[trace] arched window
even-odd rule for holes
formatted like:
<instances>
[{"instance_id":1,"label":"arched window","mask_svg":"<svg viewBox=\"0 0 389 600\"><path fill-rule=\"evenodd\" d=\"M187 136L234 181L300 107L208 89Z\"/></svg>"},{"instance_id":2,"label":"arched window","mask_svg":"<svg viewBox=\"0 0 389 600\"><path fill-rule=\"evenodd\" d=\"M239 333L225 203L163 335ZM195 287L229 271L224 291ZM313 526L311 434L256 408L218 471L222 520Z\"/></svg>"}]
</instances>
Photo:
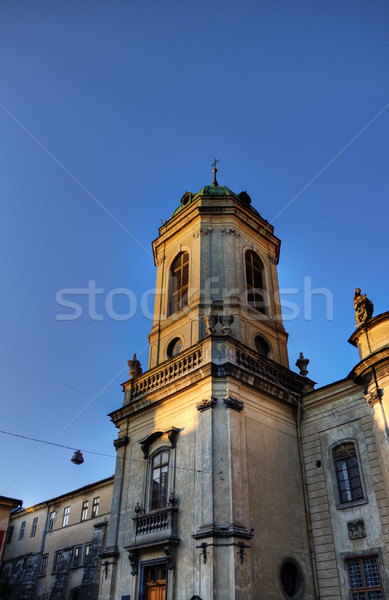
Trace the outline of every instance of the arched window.
<instances>
[{"instance_id":1,"label":"arched window","mask_svg":"<svg viewBox=\"0 0 389 600\"><path fill-rule=\"evenodd\" d=\"M248 249L245 254L246 277L247 295L247 300L248 304L260 312L265 313L264 291L263 286L263 265L260 259L256 253Z\"/></svg>"},{"instance_id":2,"label":"arched window","mask_svg":"<svg viewBox=\"0 0 389 600\"><path fill-rule=\"evenodd\" d=\"M165 449L153 455L151 458L150 489L150 501L149 503L151 511L161 509L167 507L168 501L169 468L169 462L170 454L169 450Z\"/></svg>"},{"instance_id":3,"label":"arched window","mask_svg":"<svg viewBox=\"0 0 389 600\"><path fill-rule=\"evenodd\" d=\"M170 287L169 310L169 316L182 309L187 304L188 300L189 267L189 254L186 252L182 252L173 261L170 272Z\"/></svg>"},{"instance_id":4,"label":"arched window","mask_svg":"<svg viewBox=\"0 0 389 600\"><path fill-rule=\"evenodd\" d=\"M333 450L333 458L335 467L339 499L340 504L357 501L364 498L356 448L354 442L344 442L336 446Z\"/></svg>"}]
</instances>

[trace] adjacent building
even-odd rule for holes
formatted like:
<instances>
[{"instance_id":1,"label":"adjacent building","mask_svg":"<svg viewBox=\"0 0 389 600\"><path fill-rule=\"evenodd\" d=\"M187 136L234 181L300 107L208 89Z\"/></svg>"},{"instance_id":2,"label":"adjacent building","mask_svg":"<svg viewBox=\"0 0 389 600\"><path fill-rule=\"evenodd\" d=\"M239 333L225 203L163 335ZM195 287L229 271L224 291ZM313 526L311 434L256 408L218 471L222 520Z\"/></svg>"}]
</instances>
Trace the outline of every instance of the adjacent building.
<instances>
[{"instance_id":1,"label":"adjacent building","mask_svg":"<svg viewBox=\"0 0 389 600\"><path fill-rule=\"evenodd\" d=\"M100 555L110 515L113 481L113 476L31 507L14 511L10 517L7 536L3 554L3 562L1 574L2 599L49 600L93 600L97 599L101 565Z\"/></svg>"}]
</instances>

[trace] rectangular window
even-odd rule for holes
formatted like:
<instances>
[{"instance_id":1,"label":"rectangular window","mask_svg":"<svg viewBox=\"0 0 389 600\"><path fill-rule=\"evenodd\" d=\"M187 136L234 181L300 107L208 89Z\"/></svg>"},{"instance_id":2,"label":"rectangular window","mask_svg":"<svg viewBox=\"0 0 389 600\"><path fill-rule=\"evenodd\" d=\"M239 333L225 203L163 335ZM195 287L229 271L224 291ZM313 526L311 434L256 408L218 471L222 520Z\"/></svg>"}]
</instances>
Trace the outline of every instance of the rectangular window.
<instances>
[{"instance_id":1,"label":"rectangular window","mask_svg":"<svg viewBox=\"0 0 389 600\"><path fill-rule=\"evenodd\" d=\"M53 564L53 571L51 572L55 573L59 570L58 569L61 557L61 552L59 551L57 552L56 552Z\"/></svg>"},{"instance_id":2,"label":"rectangular window","mask_svg":"<svg viewBox=\"0 0 389 600\"><path fill-rule=\"evenodd\" d=\"M68 506L66 507L65 507L63 512L62 527L66 527L68 525L69 519L70 507Z\"/></svg>"},{"instance_id":3,"label":"rectangular window","mask_svg":"<svg viewBox=\"0 0 389 600\"><path fill-rule=\"evenodd\" d=\"M341 504L362 500L364 496L355 445L352 441L337 445L333 450L333 454L335 465L339 498Z\"/></svg>"},{"instance_id":4,"label":"rectangular window","mask_svg":"<svg viewBox=\"0 0 389 600\"><path fill-rule=\"evenodd\" d=\"M8 527L6 541L7 544L11 543L13 535L14 530L14 526L13 525Z\"/></svg>"},{"instance_id":5,"label":"rectangular window","mask_svg":"<svg viewBox=\"0 0 389 600\"><path fill-rule=\"evenodd\" d=\"M81 517L81 521L87 520L88 516L88 500L87 500L83 502L82 507Z\"/></svg>"},{"instance_id":6,"label":"rectangular window","mask_svg":"<svg viewBox=\"0 0 389 600\"><path fill-rule=\"evenodd\" d=\"M169 457L169 452L163 451L154 455L152 462L150 505L151 511L167 507L168 491Z\"/></svg>"},{"instance_id":7,"label":"rectangular window","mask_svg":"<svg viewBox=\"0 0 389 600\"><path fill-rule=\"evenodd\" d=\"M47 529L48 531L52 531L53 529L56 513L55 511L52 511L49 516L48 524Z\"/></svg>"},{"instance_id":8,"label":"rectangular window","mask_svg":"<svg viewBox=\"0 0 389 600\"><path fill-rule=\"evenodd\" d=\"M370 556L366 557L349 559L346 562L349 577L350 595L350 600L383 600L384 598L382 585L379 568L378 556Z\"/></svg>"},{"instance_id":9,"label":"rectangular window","mask_svg":"<svg viewBox=\"0 0 389 600\"><path fill-rule=\"evenodd\" d=\"M99 497L97 497L93 499L92 510L92 518L98 516L99 508Z\"/></svg>"},{"instance_id":10,"label":"rectangular window","mask_svg":"<svg viewBox=\"0 0 389 600\"><path fill-rule=\"evenodd\" d=\"M25 531L26 521L23 521L21 524L19 535L19 541L23 540Z\"/></svg>"},{"instance_id":11,"label":"rectangular window","mask_svg":"<svg viewBox=\"0 0 389 600\"><path fill-rule=\"evenodd\" d=\"M88 557L90 553L91 544L90 543L86 543L85 545L84 556L84 565L87 561Z\"/></svg>"},{"instance_id":12,"label":"rectangular window","mask_svg":"<svg viewBox=\"0 0 389 600\"><path fill-rule=\"evenodd\" d=\"M78 546L77 545L74 549L73 558L73 567L77 567L81 566L82 552L82 545Z\"/></svg>"},{"instance_id":13,"label":"rectangular window","mask_svg":"<svg viewBox=\"0 0 389 600\"><path fill-rule=\"evenodd\" d=\"M40 576L46 576L48 560L48 554L44 554L42 557L42 559L40 571Z\"/></svg>"},{"instance_id":14,"label":"rectangular window","mask_svg":"<svg viewBox=\"0 0 389 600\"><path fill-rule=\"evenodd\" d=\"M34 517L33 520L31 530L30 537L34 537L36 533L37 525L38 521L38 517Z\"/></svg>"}]
</instances>

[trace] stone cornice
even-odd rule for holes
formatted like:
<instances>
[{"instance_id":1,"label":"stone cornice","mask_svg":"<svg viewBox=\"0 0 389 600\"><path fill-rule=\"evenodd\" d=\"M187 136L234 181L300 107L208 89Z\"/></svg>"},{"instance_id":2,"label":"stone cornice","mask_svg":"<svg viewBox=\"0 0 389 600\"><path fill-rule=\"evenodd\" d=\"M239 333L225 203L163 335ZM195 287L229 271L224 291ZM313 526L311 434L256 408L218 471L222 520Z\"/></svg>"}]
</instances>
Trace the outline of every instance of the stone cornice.
<instances>
[{"instance_id":1,"label":"stone cornice","mask_svg":"<svg viewBox=\"0 0 389 600\"><path fill-rule=\"evenodd\" d=\"M134 380L130 380L124 384L125 400L123 407L109 414L115 424L132 415L156 406L166 401L176 394L193 386L207 378L231 377L269 395L280 402L295 405L300 394L313 389L314 382L295 373L270 359L265 358L245 346L228 335L224 336L208 336L187 350L144 373Z\"/></svg>"}]
</instances>

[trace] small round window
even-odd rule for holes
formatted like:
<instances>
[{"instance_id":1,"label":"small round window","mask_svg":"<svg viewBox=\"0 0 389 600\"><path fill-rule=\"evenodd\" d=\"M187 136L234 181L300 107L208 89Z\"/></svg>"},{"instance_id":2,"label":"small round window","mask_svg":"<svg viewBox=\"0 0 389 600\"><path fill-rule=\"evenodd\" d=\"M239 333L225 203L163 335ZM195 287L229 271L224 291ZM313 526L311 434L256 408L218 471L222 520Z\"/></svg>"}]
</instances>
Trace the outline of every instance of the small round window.
<instances>
[{"instance_id":1,"label":"small round window","mask_svg":"<svg viewBox=\"0 0 389 600\"><path fill-rule=\"evenodd\" d=\"M290 560L286 560L281 567L280 576L282 589L286 598L293 600L296 600L301 597L302 585L302 575L300 570L296 564Z\"/></svg>"},{"instance_id":2,"label":"small round window","mask_svg":"<svg viewBox=\"0 0 389 600\"><path fill-rule=\"evenodd\" d=\"M179 338L174 338L169 344L167 348L167 358L171 358L175 356L182 351L182 340Z\"/></svg>"},{"instance_id":3,"label":"small round window","mask_svg":"<svg viewBox=\"0 0 389 600\"><path fill-rule=\"evenodd\" d=\"M270 346L264 337L257 335L259 336L256 336L254 341L255 347L257 352L263 356L268 357L269 357L271 351Z\"/></svg>"}]
</instances>

